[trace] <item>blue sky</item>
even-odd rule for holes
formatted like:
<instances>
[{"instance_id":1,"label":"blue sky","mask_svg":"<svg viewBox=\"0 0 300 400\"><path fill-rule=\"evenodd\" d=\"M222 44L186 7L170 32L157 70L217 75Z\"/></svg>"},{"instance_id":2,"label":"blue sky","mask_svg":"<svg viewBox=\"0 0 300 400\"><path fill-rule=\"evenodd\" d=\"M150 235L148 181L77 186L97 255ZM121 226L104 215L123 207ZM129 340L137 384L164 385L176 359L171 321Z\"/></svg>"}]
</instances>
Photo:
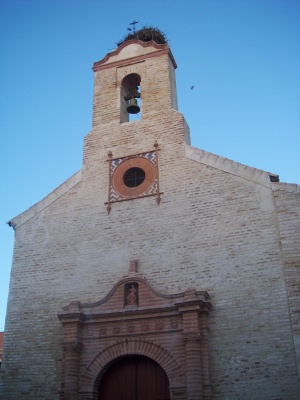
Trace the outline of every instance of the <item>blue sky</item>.
<instances>
[{"instance_id":1,"label":"blue sky","mask_svg":"<svg viewBox=\"0 0 300 400\"><path fill-rule=\"evenodd\" d=\"M171 0L144 2L133 0L105 2L100 0L0 0L0 139L1 159L0 256L1 264L0 287L0 331L4 327L14 236L13 229L7 226L6 222L39 201L82 167L83 138L91 128L93 85L92 65L116 47L116 43L127 33L127 28L134 19L138 21L137 30L147 24L157 27L165 33L177 64L177 84L179 111L183 113L191 129L192 145L205 150L278 175L283 182L300 184L300 1L293 0Z\"/></svg>"}]
</instances>

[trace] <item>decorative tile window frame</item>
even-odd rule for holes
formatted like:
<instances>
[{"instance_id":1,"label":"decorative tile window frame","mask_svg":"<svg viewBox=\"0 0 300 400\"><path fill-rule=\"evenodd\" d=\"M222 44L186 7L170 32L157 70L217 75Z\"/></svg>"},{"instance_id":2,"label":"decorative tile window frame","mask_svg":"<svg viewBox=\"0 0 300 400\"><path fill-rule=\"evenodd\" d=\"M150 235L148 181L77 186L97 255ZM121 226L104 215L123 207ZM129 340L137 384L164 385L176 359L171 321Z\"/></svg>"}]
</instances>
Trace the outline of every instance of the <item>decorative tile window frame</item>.
<instances>
[{"instance_id":1,"label":"decorative tile window frame","mask_svg":"<svg viewBox=\"0 0 300 400\"><path fill-rule=\"evenodd\" d=\"M161 199L160 195L162 194L159 189L158 153L159 150L157 141L155 141L153 150L148 151L141 153L114 159L111 151L108 152L109 176L108 201L106 202L108 215L110 212L112 203L135 199L143 197L156 196L157 205L159 205ZM145 178L143 182L137 186L131 187L126 186L124 182L124 175L130 168L141 168L145 173Z\"/></svg>"}]
</instances>

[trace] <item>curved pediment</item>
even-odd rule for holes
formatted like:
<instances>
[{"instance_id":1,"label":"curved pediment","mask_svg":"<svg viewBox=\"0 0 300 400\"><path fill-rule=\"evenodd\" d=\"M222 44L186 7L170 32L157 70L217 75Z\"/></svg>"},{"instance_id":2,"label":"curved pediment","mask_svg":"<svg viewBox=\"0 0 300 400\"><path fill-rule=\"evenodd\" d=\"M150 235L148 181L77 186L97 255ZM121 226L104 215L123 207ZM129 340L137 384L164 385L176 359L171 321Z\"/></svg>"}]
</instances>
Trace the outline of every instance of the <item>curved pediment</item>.
<instances>
[{"instance_id":1,"label":"curved pediment","mask_svg":"<svg viewBox=\"0 0 300 400\"><path fill-rule=\"evenodd\" d=\"M119 280L109 292L106 296L93 303L82 303L79 301L71 301L67 307L64 307L64 313L59 315L68 315L76 313L80 313L86 316L90 315L94 316L110 313L119 313L134 312L143 313L147 310L157 310L175 309L184 304L190 304L194 303L210 310L210 304L208 301L208 293L205 291L197 291L191 288L183 292L172 294L163 294L154 289L146 280L144 276L132 271L128 275ZM132 265L136 265L135 260L131 264L131 269L136 269Z\"/></svg>"},{"instance_id":2,"label":"curved pediment","mask_svg":"<svg viewBox=\"0 0 300 400\"><path fill-rule=\"evenodd\" d=\"M175 61L169 48L167 44L158 44L153 41L149 42L143 42L137 39L133 39L127 41L123 43L115 50L107 54L103 59L99 61L94 63L93 68L94 72L114 66L117 66L120 62L120 64L124 65L124 60L130 60L131 63L139 61L143 59L155 56L159 56L165 54L169 54L175 68L177 67Z\"/></svg>"}]
</instances>

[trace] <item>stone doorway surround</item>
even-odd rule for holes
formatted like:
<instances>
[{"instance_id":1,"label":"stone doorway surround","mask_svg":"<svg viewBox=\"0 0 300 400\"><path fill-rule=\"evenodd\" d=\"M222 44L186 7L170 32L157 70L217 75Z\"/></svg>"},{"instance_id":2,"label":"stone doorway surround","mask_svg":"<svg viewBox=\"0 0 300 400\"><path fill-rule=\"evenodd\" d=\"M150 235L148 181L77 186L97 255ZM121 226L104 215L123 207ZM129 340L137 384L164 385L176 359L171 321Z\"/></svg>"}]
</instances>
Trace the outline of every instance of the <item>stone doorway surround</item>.
<instances>
[{"instance_id":1,"label":"stone doorway surround","mask_svg":"<svg viewBox=\"0 0 300 400\"><path fill-rule=\"evenodd\" d=\"M197 291L189 289L182 293L167 295L159 293L150 286L144 277L137 272L137 261L130 261L129 274L121 279L104 298L97 302L84 304L79 301L71 301L58 316L63 326L63 354L61 400L98 400L98 388L102 377L111 364L119 358L130 355L142 355L150 358L157 362L166 372L170 383L170 400L206 400L211 399L209 375L207 324L207 315L211 307L207 291Z\"/></svg>"}]
</instances>

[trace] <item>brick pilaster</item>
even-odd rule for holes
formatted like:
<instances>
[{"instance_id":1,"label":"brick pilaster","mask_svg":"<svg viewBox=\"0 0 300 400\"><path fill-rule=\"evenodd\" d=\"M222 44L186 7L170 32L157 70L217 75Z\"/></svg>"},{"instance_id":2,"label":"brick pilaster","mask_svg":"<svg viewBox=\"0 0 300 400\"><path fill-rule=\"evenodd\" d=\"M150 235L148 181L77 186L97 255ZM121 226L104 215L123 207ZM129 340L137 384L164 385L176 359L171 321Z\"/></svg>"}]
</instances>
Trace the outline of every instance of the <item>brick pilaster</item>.
<instances>
[{"instance_id":1,"label":"brick pilaster","mask_svg":"<svg viewBox=\"0 0 300 400\"><path fill-rule=\"evenodd\" d=\"M79 360L81 347L81 343L77 341L78 342L68 342L63 344L63 348L65 356L64 359L65 363L64 366L65 370L64 395L64 400L78 400L79 364Z\"/></svg>"}]
</instances>

